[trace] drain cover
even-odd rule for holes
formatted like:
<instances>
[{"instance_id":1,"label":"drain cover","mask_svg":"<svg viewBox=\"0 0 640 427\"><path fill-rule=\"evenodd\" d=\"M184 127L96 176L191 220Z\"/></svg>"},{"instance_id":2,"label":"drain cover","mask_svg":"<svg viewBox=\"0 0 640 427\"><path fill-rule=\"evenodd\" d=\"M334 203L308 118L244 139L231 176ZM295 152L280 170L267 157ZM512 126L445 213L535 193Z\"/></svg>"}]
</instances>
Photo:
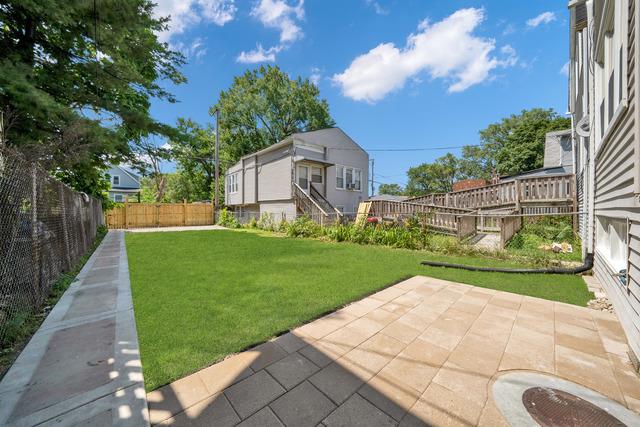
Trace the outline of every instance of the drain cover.
<instances>
[{"instance_id":1,"label":"drain cover","mask_svg":"<svg viewBox=\"0 0 640 427\"><path fill-rule=\"evenodd\" d=\"M589 426L616 427L622 427L626 425L601 408L579 397L564 391L553 388L543 387L532 387L524 391L522 398L524 406L534 420L542 427L562 426L585 427Z\"/></svg>"}]
</instances>

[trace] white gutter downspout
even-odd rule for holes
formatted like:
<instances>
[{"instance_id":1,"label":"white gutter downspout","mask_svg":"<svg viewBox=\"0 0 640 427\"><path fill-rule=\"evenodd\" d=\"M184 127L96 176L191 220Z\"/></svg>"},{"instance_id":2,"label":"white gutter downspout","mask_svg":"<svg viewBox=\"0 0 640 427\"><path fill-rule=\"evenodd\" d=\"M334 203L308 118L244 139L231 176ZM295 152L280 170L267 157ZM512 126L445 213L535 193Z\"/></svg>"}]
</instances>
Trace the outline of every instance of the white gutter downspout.
<instances>
[{"instance_id":1,"label":"white gutter downspout","mask_svg":"<svg viewBox=\"0 0 640 427\"><path fill-rule=\"evenodd\" d=\"M634 35L635 39L634 56L635 54L634 69L635 78L634 85L634 101L635 105L634 136L635 143L634 150L634 155L637 160L640 156L640 112L638 108L638 99L640 87L640 64L637 63L640 58L640 6L637 0L634 2L635 26ZM634 165L635 170L634 183L634 197L636 206L640 206L640 165L636 162Z\"/></svg>"},{"instance_id":2,"label":"white gutter downspout","mask_svg":"<svg viewBox=\"0 0 640 427\"><path fill-rule=\"evenodd\" d=\"M594 67L587 66L587 74L589 81L589 90L588 94L589 104L588 112L589 110L590 130L589 144L588 151L589 155L588 170L589 174L588 178L589 184L587 215L587 253L594 253L595 213L595 186L596 182L595 177L595 152L596 126L592 125L595 114L594 106L595 102L594 86L595 82L595 45L589 46L589 53L588 64L594 63ZM586 2L587 16L587 40L593 40L593 33L589 34L593 29L594 22L593 1L589 0Z\"/></svg>"}]
</instances>

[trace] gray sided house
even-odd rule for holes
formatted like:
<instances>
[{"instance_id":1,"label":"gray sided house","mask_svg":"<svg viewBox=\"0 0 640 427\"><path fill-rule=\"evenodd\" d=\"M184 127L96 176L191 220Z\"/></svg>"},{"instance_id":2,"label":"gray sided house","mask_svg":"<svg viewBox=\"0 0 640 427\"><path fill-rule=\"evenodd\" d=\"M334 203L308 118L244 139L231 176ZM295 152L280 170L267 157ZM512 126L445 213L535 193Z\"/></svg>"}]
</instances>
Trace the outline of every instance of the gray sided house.
<instances>
[{"instance_id":1,"label":"gray sided house","mask_svg":"<svg viewBox=\"0 0 640 427\"><path fill-rule=\"evenodd\" d=\"M342 217L355 215L360 202L368 199L368 172L369 158L367 153L344 132L338 128L328 128L319 130L292 134L282 141L255 153L245 156L237 163L228 169L225 176L225 205L236 211L256 216L266 212L272 214L275 220L283 218L291 220L302 214L308 214L318 221L330 220Z\"/></svg>"},{"instance_id":2,"label":"gray sided house","mask_svg":"<svg viewBox=\"0 0 640 427\"><path fill-rule=\"evenodd\" d=\"M109 191L109 199L115 202L138 201L140 190L140 178L132 172L120 165L113 165L106 171L111 184Z\"/></svg>"},{"instance_id":3,"label":"gray sided house","mask_svg":"<svg viewBox=\"0 0 640 427\"><path fill-rule=\"evenodd\" d=\"M640 87L640 67L636 64L640 57L640 44L637 38L640 33L640 11L636 0L574 0L569 3L570 21L569 108L572 115L576 179L579 183L578 202L583 213L581 232L586 252L595 254L594 274L603 286L612 303L628 339L630 347L636 357L640 357L640 113L637 94Z\"/></svg>"},{"instance_id":4,"label":"gray sided house","mask_svg":"<svg viewBox=\"0 0 640 427\"><path fill-rule=\"evenodd\" d=\"M523 172L517 175L500 177L500 181L504 182L519 178L526 178L546 176L571 174L574 173L573 167L574 163L574 155L572 143L572 129L556 131L546 133L545 138L545 143L543 167L541 168Z\"/></svg>"}]
</instances>

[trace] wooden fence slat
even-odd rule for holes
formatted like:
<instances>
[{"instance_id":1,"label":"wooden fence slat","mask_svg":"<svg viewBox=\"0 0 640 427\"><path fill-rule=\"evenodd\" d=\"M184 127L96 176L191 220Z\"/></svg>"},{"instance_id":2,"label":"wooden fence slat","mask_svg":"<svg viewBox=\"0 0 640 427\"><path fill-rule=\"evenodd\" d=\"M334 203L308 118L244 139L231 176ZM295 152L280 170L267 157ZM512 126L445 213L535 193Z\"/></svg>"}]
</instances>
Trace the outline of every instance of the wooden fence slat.
<instances>
[{"instance_id":1,"label":"wooden fence slat","mask_svg":"<svg viewBox=\"0 0 640 427\"><path fill-rule=\"evenodd\" d=\"M108 227L112 229L127 228L141 228L171 226L194 225L213 225L212 204L198 203L184 203L162 203L158 204L154 203L125 203L124 206L114 208L106 212L105 217L105 221Z\"/></svg>"}]
</instances>

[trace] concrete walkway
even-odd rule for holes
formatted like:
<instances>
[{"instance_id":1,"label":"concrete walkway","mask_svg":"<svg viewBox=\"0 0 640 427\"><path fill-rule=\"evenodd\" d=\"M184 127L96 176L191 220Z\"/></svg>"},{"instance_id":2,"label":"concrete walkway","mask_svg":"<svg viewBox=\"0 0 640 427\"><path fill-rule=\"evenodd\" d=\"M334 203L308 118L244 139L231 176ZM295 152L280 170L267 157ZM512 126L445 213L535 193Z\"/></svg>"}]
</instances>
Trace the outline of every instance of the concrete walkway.
<instances>
[{"instance_id":1,"label":"concrete walkway","mask_svg":"<svg viewBox=\"0 0 640 427\"><path fill-rule=\"evenodd\" d=\"M624 411L640 411L640 382L628 359L625 337L614 315L571 305L418 276L386 289L248 351L236 355L148 394L151 422L165 425L266 426L387 426L400 425L475 426L509 426L498 404L504 406L504 400L495 401L493 384L503 375L521 371L544 374L550 384L563 384L559 378L581 385L614 400L609 406ZM520 394L513 396L514 405L523 405ZM630 412L630 419L637 421L640 426L640 418Z\"/></svg>"},{"instance_id":2,"label":"concrete walkway","mask_svg":"<svg viewBox=\"0 0 640 427\"><path fill-rule=\"evenodd\" d=\"M81 424L99 426L121 425L126 426L148 425L148 414L142 374L130 287L128 268L123 231L110 231L101 244L47 318L0 383L0 425L29 426L42 424L60 426Z\"/></svg>"}]
</instances>

